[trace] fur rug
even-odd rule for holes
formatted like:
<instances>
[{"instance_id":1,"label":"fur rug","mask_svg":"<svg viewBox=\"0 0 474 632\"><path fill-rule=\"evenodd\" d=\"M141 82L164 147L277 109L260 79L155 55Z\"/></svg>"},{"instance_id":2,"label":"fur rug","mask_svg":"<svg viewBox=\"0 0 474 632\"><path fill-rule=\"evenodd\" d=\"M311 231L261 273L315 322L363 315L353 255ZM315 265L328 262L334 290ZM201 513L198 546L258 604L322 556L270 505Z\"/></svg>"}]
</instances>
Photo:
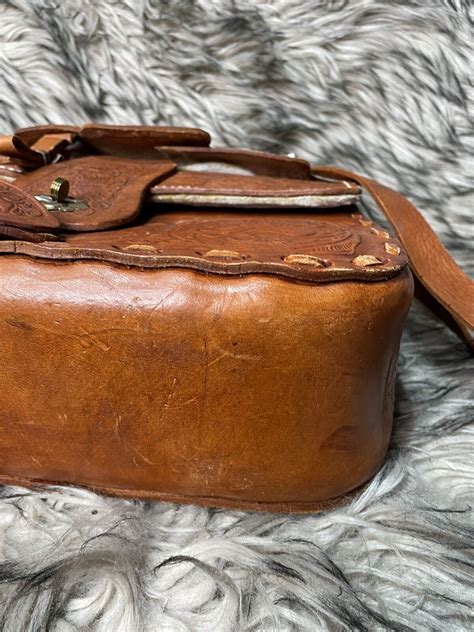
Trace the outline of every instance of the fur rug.
<instances>
[{"instance_id":1,"label":"fur rug","mask_svg":"<svg viewBox=\"0 0 474 632\"><path fill-rule=\"evenodd\" d=\"M358 498L340 510L302 517L212 510L166 504L133 502L101 497L80 489L48 488L40 493L12 487L0 488L0 629L7 632L304 631L403 630L453 632L473 629L473 490L472 365L464 345L426 310L415 304L404 336L399 369L395 427L390 451L383 469ZM472 141L469 106L472 5L468 0L273 0L3 0L0 4L0 133L30 124L95 121L122 123L191 124L209 129L218 143L289 152L323 163L337 163L375 176L406 193L419 206L466 271L472 264Z\"/></svg>"}]
</instances>

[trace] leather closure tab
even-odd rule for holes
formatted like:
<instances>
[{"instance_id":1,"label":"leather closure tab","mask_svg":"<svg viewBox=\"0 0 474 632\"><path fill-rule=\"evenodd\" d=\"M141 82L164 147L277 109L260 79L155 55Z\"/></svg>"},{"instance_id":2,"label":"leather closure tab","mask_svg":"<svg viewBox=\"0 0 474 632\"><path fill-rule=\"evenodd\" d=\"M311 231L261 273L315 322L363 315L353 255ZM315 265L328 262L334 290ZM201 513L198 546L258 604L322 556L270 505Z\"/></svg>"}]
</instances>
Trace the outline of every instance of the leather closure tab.
<instances>
[{"instance_id":1,"label":"leather closure tab","mask_svg":"<svg viewBox=\"0 0 474 632\"><path fill-rule=\"evenodd\" d=\"M68 181L70 188L69 196L71 201L80 200L80 205L71 204L71 210L67 211L67 204L63 210L48 212L63 229L75 231L93 231L116 227L132 221L137 217L149 188L176 170L174 163L167 161L134 160L108 156L90 156L50 165L20 177L15 183L21 190L31 196L43 196L49 194L52 182L60 177Z\"/></svg>"},{"instance_id":2,"label":"leather closure tab","mask_svg":"<svg viewBox=\"0 0 474 632\"><path fill-rule=\"evenodd\" d=\"M204 147L209 145L211 140L210 135L205 131L194 128L165 127L127 126L97 125L91 124L83 127L79 132L80 138L90 147L102 154L109 154L117 156L154 159L158 158L155 148L162 145L199 146Z\"/></svg>"}]
</instances>

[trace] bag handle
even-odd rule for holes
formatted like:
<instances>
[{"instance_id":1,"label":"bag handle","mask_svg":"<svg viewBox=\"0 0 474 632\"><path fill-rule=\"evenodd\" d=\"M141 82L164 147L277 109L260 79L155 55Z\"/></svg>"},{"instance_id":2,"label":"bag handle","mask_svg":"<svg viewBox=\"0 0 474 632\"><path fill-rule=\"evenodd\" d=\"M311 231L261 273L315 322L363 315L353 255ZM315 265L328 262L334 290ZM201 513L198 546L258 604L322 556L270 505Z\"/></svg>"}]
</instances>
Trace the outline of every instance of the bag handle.
<instances>
[{"instance_id":1,"label":"bag handle","mask_svg":"<svg viewBox=\"0 0 474 632\"><path fill-rule=\"evenodd\" d=\"M416 295L441 318L474 349L474 282L460 269L416 207L402 195L372 179L345 170L330 166L317 166L312 169L313 175L340 180L350 180L357 183L369 193L396 232L407 253L416 281Z\"/></svg>"}]
</instances>

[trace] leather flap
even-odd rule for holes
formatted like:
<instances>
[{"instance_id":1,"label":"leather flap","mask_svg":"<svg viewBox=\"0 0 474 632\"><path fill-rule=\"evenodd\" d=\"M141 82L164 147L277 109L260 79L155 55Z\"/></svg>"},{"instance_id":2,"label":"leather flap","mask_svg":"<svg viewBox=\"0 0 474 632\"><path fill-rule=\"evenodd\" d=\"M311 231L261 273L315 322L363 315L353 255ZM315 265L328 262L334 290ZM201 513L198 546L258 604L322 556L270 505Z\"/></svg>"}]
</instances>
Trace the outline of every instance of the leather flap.
<instances>
[{"instance_id":1,"label":"leather flap","mask_svg":"<svg viewBox=\"0 0 474 632\"><path fill-rule=\"evenodd\" d=\"M195 206L204 206L266 208L286 207L321 208L335 207L355 202L360 195L360 187L353 183L339 181L335 182L312 179L296 179L238 175L226 173L180 171L151 188L152 200L156 202Z\"/></svg>"},{"instance_id":2,"label":"leather flap","mask_svg":"<svg viewBox=\"0 0 474 632\"><path fill-rule=\"evenodd\" d=\"M72 204L71 210L49 211L63 229L77 231L93 231L116 227L134 220L140 211L145 196L151 186L174 172L176 168L173 162L167 161L134 160L107 156L90 156L50 165L20 177L16 182L20 188L31 196L48 195L53 181L59 177L66 179L70 185L70 198L77 203L77 211Z\"/></svg>"},{"instance_id":3,"label":"leather flap","mask_svg":"<svg viewBox=\"0 0 474 632\"><path fill-rule=\"evenodd\" d=\"M62 242L37 244L17 242L13 251L7 242L0 242L0 252L13 252L50 260L76 261L81 260L95 260L143 268L173 268L180 267L229 275L237 275L253 273L278 275L303 281L326 282L337 280L352 280L375 281L387 279L399 273L407 263L406 256L398 241L360 215L352 213L349 206L348 212L326 213L266 213L226 211L211 212L201 209L197 212L181 209L174 212L164 209L158 213L145 215L139 224L90 234L80 233L64 235Z\"/></svg>"}]
</instances>

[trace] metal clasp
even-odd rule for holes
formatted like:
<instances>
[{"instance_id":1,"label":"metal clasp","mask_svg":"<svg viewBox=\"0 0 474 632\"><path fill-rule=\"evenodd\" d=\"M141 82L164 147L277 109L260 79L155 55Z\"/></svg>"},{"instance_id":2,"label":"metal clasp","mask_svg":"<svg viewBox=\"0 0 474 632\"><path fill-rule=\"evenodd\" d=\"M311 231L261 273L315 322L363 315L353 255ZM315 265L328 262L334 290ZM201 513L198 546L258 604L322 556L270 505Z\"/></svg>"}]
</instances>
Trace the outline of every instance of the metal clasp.
<instances>
[{"instance_id":1,"label":"metal clasp","mask_svg":"<svg viewBox=\"0 0 474 632\"><path fill-rule=\"evenodd\" d=\"M69 197L70 186L69 181L61 177L57 177L52 183L50 189L50 195L36 195L35 199L44 205L46 209L50 211L71 212L88 208L88 205L86 201L82 199Z\"/></svg>"}]
</instances>

